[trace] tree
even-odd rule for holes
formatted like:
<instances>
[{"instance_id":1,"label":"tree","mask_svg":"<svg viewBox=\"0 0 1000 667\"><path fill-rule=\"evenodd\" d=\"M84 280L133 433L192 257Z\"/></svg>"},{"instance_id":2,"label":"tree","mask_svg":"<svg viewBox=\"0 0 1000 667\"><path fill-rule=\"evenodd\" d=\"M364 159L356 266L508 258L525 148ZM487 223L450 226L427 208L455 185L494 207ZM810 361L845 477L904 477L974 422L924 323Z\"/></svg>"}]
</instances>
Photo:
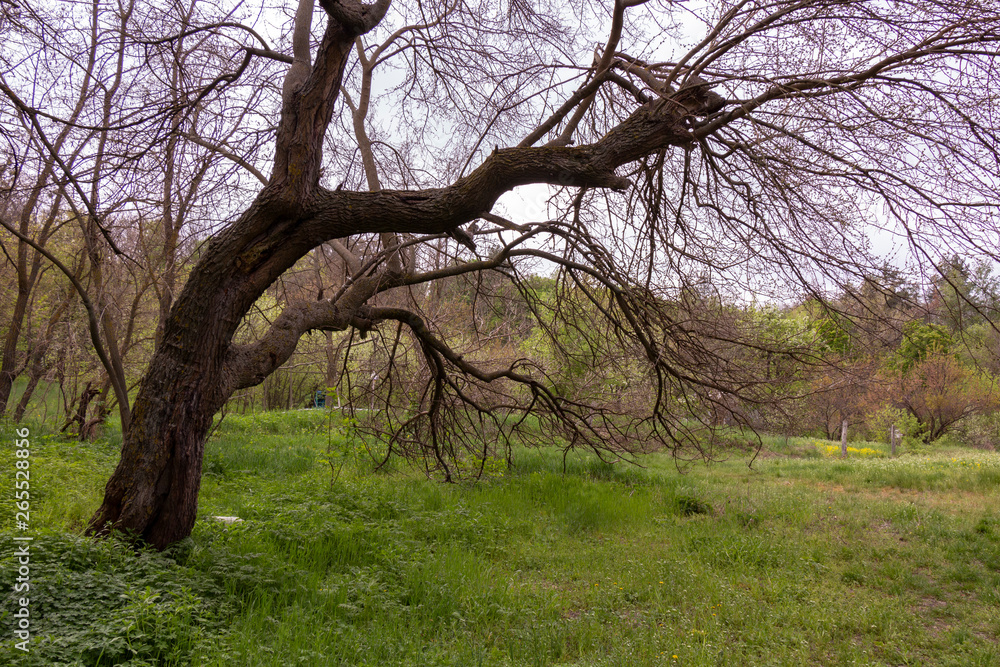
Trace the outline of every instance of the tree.
<instances>
[{"instance_id":1,"label":"tree","mask_svg":"<svg viewBox=\"0 0 1000 667\"><path fill-rule=\"evenodd\" d=\"M912 415L920 427L920 435L927 443L938 439L952 428L959 421L973 415L993 413L1000 407L1000 396L995 378L986 372L968 367L952 354L932 351L904 371L897 369L885 369L880 402L889 401Z\"/></svg>"},{"instance_id":2,"label":"tree","mask_svg":"<svg viewBox=\"0 0 1000 667\"><path fill-rule=\"evenodd\" d=\"M687 286L706 279L727 297L783 298L792 289L818 294L861 278L879 263L868 251L865 236L874 225L906 238L918 259L939 251L998 257L981 239L995 233L995 76L1000 19L992 2L917 0L892 4L843 0L782 0L765 4L719 0L702 6L629 0L574 7L448 1L403 3L320 0L321 33L312 35L314 3L301 0L294 14L291 55L272 49L258 31L211 5L191 2L182 22L179 7L130 6L115 46L133 81L147 81L142 108L108 118L95 112L88 125L133 137L116 158L127 173L150 143L199 141L188 131L194 118L213 117L236 132L272 138L268 152L218 140L205 142L261 180L260 190L238 203L240 212L212 235L173 304L134 401L120 459L90 530L128 529L160 548L188 534L194 523L204 441L213 416L236 390L258 384L290 357L300 337L311 330L372 332L389 340L407 340L423 366L413 384L384 384L388 441L418 444L445 475L461 444L481 448L461 420L488 420L500 435L512 433L529 413L576 444L626 454L645 441L676 448L700 442L691 419L726 395L750 404L774 399L770 383L728 350L757 344L755 333L724 321L694 321L676 306ZM505 365L466 356L422 314L418 299L386 301L380 294L492 269L516 286L531 272L531 261L559 266L559 281L578 287L615 337L643 363L651 392L642 414L560 396L543 370L521 359ZM233 342L242 320L265 290L312 249L327 242L342 256L350 276L319 299L289 304L266 333L250 343ZM177 98L160 93L150 54L193 36L187 71L198 71L198 89ZM45 128L69 122L7 75L0 85L8 114ZM502 214L499 197L528 183L549 185L548 202L526 221ZM383 108L361 112L366 76L389 61ZM444 245L460 260L439 266L401 261L401 252ZM390 114L396 128L364 140L355 122ZM254 114L235 125L225 123L252 98ZM358 192L355 150L360 150L368 188ZM94 222L113 209L108 186ZM761 355L800 355L776 343ZM598 24L606 29L604 45L591 50ZM270 82L287 63L280 96ZM679 47L688 33L697 33L693 48ZM375 184L370 159L383 161ZM65 180L85 177L66 167ZM498 248L482 253L487 238Z\"/></svg>"},{"instance_id":3,"label":"tree","mask_svg":"<svg viewBox=\"0 0 1000 667\"><path fill-rule=\"evenodd\" d=\"M14 379L20 372L16 370L18 349L22 338L21 334L31 297L43 269L43 258L39 248L44 247L59 224L64 200L57 196L54 200L44 201L46 189L53 177L56 165L55 157L43 158L33 165L34 173L30 172L19 163L30 160L31 152L26 145L32 140L30 127L7 127L5 133L17 133L19 142L26 147L16 154L8 156L8 164L0 172L0 192L3 196L0 216L16 221L16 226L22 237L34 234L34 240L19 237L11 250L1 238L0 244L5 260L14 266L16 292L4 339L2 358L0 362L0 415L6 411ZM79 114L86 96L85 90L80 95L66 125L54 140L52 153L58 153L69 134L69 127ZM2 180L9 170L12 174L8 183ZM27 356L37 355L38 351L32 348Z\"/></svg>"},{"instance_id":4,"label":"tree","mask_svg":"<svg viewBox=\"0 0 1000 667\"><path fill-rule=\"evenodd\" d=\"M841 433L844 422L852 422L862 413L866 406L865 399L870 386L872 371L866 364L854 363L845 368L834 366L824 373L819 373L811 379L804 405L810 425L814 426L818 424L823 435L828 439L833 440Z\"/></svg>"},{"instance_id":5,"label":"tree","mask_svg":"<svg viewBox=\"0 0 1000 667\"><path fill-rule=\"evenodd\" d=\"M890 361L892 365L897 366L902 373L906 373L915 366L934 356L949 353L954 345L952 337L942 325L928 324L913 320L904 325L903 338L894 356Z\"/></svg>"}]
</instances>

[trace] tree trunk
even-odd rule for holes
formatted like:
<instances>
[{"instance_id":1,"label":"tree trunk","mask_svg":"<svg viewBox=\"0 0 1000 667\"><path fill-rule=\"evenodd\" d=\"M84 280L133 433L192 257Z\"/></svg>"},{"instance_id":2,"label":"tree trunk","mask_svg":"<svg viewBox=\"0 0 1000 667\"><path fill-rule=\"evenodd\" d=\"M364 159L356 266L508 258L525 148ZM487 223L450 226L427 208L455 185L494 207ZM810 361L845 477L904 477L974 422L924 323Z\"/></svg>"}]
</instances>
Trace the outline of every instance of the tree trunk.
<instances>
[{"instance_id":1,"label":"tree trunk","mask_svg":"<svg viewBox=\"0 0 1000 667\"><path fill-rule=\"evenodd\" d=\"M28 375L28 380L27 385L15 409L13 417L15 422L20 422L25 414L27 406L40 380L45 375L46 369L44 361L49 346L48 341L39 341L29 354Z\"/></svg>"},{"instance_id":2,"label":"tree trunk","mask_svg":"<svg viewBox=\"0 0 1000 667\"><path fill-rule=\"evenodd\" d=\"M196 266L164 327L164 335L153 356L134 402L131 426L124 438L121 461L106 486L104 501L91 521L90 530L101 534L113 527L131 531L159 549L190 534L196 515L204 442L213 417L233 391L222 371L230 343L242 317L270 282L261 285L236 267L245 259L238 250L241 235L232 233L211 244L203 260ZM240 221L251 225L257 220L253 210Z\"/></svg>"},{"instance_id":3,"label":"tree trunk","mask_svg":"<svg viewBox=\"0 0 1000 667\"><path fill-rule=\"evenodd\" d=\"M12 389L13 382L17 374L16 364L17 360L17 346L20 336L22 325L26 311L29 293L27 286L23 286L19 276L18 285L18 292L8 331L4 341L2 357L0 364L0 415L5 414Z\"/></svg>"},{"instance_id":4,"label":"tree trunk","mask_svg":"<svg viewBox=\"0 0 1000 667\"><path fill-rule=\"evenodd\" d=\"M288 207L280 188L268 186L238 221L213 240L187 281L173 308L134 401L130 428L124 435L121 460L106 486L104 500L87 529L92 533L105 534L113 528L128 531L160 549L190 534L196 515L204 442L214 415L237 389L258 384L291 355L294 345L275 348L265 344L254 347L257 356L238 359L240 349L231 342L244 316L268 286L315 245L309 236L293 235L300 211Z\"/></svg>"}]
</instances>

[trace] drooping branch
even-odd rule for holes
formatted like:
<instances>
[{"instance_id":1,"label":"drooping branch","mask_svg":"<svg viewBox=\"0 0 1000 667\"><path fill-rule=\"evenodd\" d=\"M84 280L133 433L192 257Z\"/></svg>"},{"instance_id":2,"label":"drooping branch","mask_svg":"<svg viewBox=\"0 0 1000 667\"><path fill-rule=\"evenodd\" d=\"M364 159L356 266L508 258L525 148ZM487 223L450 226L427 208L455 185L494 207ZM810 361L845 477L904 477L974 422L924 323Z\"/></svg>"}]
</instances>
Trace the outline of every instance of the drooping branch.
<instances>
[{"instance_id":1,"label":"drooping branch","mask_svg":"<svg viewBox=\"0 0 1000 667\"><path fill-rule=\"evenodd\" d=\"M371 325L358 317L361 306L384 287L385 276L363 276L354 281L338 299L298 303L285 308L261 339L249 346L231 345L222 370L223 383L229 393L243 388L257 385L290 357L302 335L311 330L340 331L353 325L363 329Z\"/></svg>"},{"instance_id":2,"label":"drooping branch","mask_svg":"<svg viewBox=\"0 0 1000 667\"><path fill-rule=\"evenodd\" d=\"M427 466L433 460L448 482L461 473L450 464L463 456L460 449L484 459L505 444L510 447L512 433L518 432L522 442L530 442L534 434L523 426L528 411L564 435L567 448L587 445L602 459L610 449L618 459L629 457L634 451L638 425L614 409L594 410L594 406L565 395L557 389L554 380L527 359L519 359L490 370L458 353L430 328L424 318L412 311L403 308L365 307L366 316L373 321L394 321L405 325L419 346L427 373L407 394L420 397L418 405L399 413L399 420L367 420L358 426L386 436L390 452L396 448L411 456L420 450ZM485 438L468 427L478 421L481 430L488 424L493 436ZM392 406L392 396L387 396L384 411L397 414L399 406Z\"/></svg>"},{"instance_id":3,"label":"drooping branch","mask_svg":"<svg viewBox=\"0 0 1000 667\"><path fill-rule=\"evenodd\" d=\"M699 105L715 101L683 88L672 98L643 106L594 145L575 147L528 147L497 150L478 168L449 187L419 191L392 191L356 192L318 188L294 229L270 234L268 241L256 244L252 252L255 257L275 257L266 246L307 249L350 233L401 233L434 234L449 232L489 211L502 194L522 184L549 183L556 185L624 189L630 181L615 174L618 167L669 145L686 145L691 137L685 122L691 112L699 113ZM234 348L226 364L231 379L227 384L235 388L257 384L290 356L300 335L311 329L343 330L359 317L358 308L376 293L394 285L414 283L391 269L352 283L344 295L334 300L290 307L280 316L266 336L251 348ZM289 253L281 264L271 263L261 282L266 285L300 255ZM504 258L499 256L486 263L494 266Z\"/></svg>"}]
</instances>

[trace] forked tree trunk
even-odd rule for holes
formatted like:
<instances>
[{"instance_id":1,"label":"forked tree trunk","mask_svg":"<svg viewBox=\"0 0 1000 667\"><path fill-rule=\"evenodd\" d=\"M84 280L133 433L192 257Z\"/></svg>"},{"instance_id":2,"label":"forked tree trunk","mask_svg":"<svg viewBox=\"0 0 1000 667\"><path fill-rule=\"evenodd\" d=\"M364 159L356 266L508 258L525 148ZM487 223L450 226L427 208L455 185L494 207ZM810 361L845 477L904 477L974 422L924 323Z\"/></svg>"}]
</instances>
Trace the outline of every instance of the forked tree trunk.
<instances>
[{"instance_id":1,"label":"forked tree trunk","mask_svg":"<svg viewBox=\"0 0 1000 667\"><path fill-rule=\"evenodd\" d=\"M112 527L134 532L156 547L161 548L190 534L195 519L205 436L215 413L225 401L219 371L230 337L225 335L226 325L213 317L210 306L218 303L223 289L213 287L204 271L195 271L185 293L203 298L202 307L189 303L190 312L179 315L175 312L168 323L165 338L154 354L133 405L132 423L124 438L121 461L107 484L103 503L91 521L90 531L105 533Z\"/></svg>"}]
</instances>

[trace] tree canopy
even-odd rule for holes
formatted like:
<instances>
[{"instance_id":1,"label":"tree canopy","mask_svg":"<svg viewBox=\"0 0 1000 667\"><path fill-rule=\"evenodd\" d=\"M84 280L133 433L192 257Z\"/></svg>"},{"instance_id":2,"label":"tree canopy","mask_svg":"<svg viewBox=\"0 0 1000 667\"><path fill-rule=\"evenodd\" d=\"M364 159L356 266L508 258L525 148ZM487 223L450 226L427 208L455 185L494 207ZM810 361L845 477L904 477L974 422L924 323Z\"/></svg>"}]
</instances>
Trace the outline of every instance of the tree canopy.
<instances>
[{"instance_id":1,"label":"tree canopy","mask_svg":"<svg viewBox=\"0 0 1000 667\"><path fill-rule=\"evenodd\" d=\"M130 529L160 547L188 534L194 521L203 447L213 416L237 390L260 383L290 358L304 334L348 330L386 340L387 367L368 388L379 400L369 422L398 451L422 457L447 477L463 451L485 452L537 429L619 457L652 445L695 449L721 410L751 422L755 407L775 401L791 367L780 360L817 361L804 336L777 333L771 321L719 303L774 303L811 297L855 321L878 314L838 307L828 295L884 274L887 251L953 284L955 256L997 262L997 62L1000 16L994 2L828 0L532 2L302 0L277 12L249 2L2 4L0 71L4 252L18 271L18 300L26 305L33 277L30 261L57 261L41 219L79 226L88 254L89 276L76 282L88 304L89 330L117 394L125 433L122 457L91 530ZM455 334L435 312L435 285L452 281L486 304L514 304L562 347L559 355L500 354ZM131 406L107 268L115 261L155 292L161 309L155 343ZM254 303L286 273L309 256L317 257L317 295L289 302L258 336L238 336ZM632 388L629 400L609 401L601 385ZM6 345L0 391L14 370ZM519 210L504 196L516 190L530 202ZM552 288L537 289L540 272L553 277Z\"/></svg>"}]
</instances>

